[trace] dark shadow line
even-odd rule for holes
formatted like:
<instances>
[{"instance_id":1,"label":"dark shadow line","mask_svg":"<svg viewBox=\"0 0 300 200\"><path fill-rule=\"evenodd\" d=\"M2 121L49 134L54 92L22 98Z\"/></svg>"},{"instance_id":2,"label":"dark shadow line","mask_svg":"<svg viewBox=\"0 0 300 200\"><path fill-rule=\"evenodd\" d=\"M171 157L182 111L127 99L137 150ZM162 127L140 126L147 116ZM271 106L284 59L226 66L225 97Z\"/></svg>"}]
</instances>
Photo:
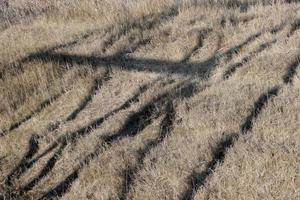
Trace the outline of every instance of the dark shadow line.
<instances>
[{"instance_id":1,"label":"dark shadow line","mask_svg":"<svg viewBox=\"0 0 300 200\"><path fill-rule=\"evenodd\" d=\"M13 124L6 130L1 133L0 136L1 137L5 136L8 133L18 128L24 123L28 121L33 117L44 110L46 107L50 105L65 93L63 90L61 93L54 96L46 100L40 104L36 110L35 110L30 114L26 116L21 120L20 121Z\"/></svg>"},{"instance_id":2,"label":"dark shadow line","mask_svg":"<svg viewBox=\"0 0 300 200\"><path fill-rule=\"evenodd\" d=\"M120 196L120 200L125 200L134 182L136 176L138 172L142 167L144 163L144 160L147 154L153 149L160 145L168 135L169 135L173 128L176 112L174 106L172 102L169 102L166 106L165 116L160 125L160 129L158 135L158 137L148 142L142 150L141 148L138 152L138 157L137 164L124 170L123 175L124 173L124 183L122 187L122 191Z\"/></svg>"},{"instance_id":3,"label":"dark shadow line","mask_svg":"<svg viewBox=\"0 0 300 200\"><path fill-rule=\"evenodd\" d=\"M92 101L93 97L97 92L103 85L105 82L111 79L109 72L109 70L107 70L104 76L100 78L97 78L95 79L93 84L87 95L79 105L78 108L73 111L66 119L66 121L70 121L74 120L81 111L85 109L88 104Z\"/></svg>"},{"instance_id":4,"label":"dark shadow line","mask_svg":"<svg viewBox=\"0 0 300 200\"><path fill-rule=\"evenodd\" d=\"M122 28L117 33L110 36L103 44L103 52L105 52L107 48L111 47L114 43L114 41L119 40L123 35L127 34L131 30L135 28L139 28L141 30L152 29L158 26L162 23L167 21L177 16L179 13L178 9L180 5L172 5L171 7L156 14L151 14L144 16L141 18L136 18L131 21L122 24ZM70 41L63 44L54 45L54 46L43 49L45 50L40 50L40 53L46 53L53 52L60 49L73 47L79 44L83 41L87 39L96 34L101 33L101 29L96 29L83 34ZM32 56L36 55L38 53L32 53L19 61L8 64L5 68L17 70L18 71L23 71L24 69L22 63L28 62ZM107 27L103 32L111 32L114 28L114 26ZM0 78L5 74L3 69L0 73ZM14 65L18 67L15 69ZM17 72L12 74L18 74ZM156 20L158 21L153 21Z\"/></svg>"},{"instance_id":5,"label":"dark shadow line","mask_svg":"<svg viewBox=\"0 0 300 200\"><path fill-rule=\"evenodd\" d=\"M242 67L245 64L249 62L256 56L260 53L264 51L266 49L272 47L270 46L274 44L278 41L276 40L272 40L274 41L264 43L260 45L257 49L249 53L249 55L245 56L241 61L233 64L224 72L223 76L223 80L225 80L227 79L234 74L237 69Z\"/></svg>"},{"instance_id":6,"label":"dark shadow line","mask_svg":"<svg viewBox=\"0 0 300 200\"><path fill-rule=\"evenodd\" d=\"M125 123L121 130L114 134L107 136L101 137L106 144L110 144L115 141L126 137L133 137L151 123L155 119L162 115L163 109L166 105L168 101L167 100L172 97L174 101L175 100L180 97L184 97L192 94L196 92L195 84L189 83L182 86L178 85L174 88L162 94L149 103L145 105L141 108L139 112L132 114L129 118Z\"/></svg>"},{"instance_id":7,"label":"dark shadow line","mask_svg":"<svg viewBox=\"0 0 300 200\"><path fill-rule=\"evenodd\" d=\"M91 153L86 156L79 164L64 180L59 183L53 188L51 189L42 196L39 200L50 200L62 197L63 195L69 191L72 185L79 177L80 172L84 169L85 166L89 165L89 163L93 160L104 150L104 146L102 145L100 145L95 148L94 152Z\"/></svg>"},{"instance_id":8,"label":"dark shadow line","mask_svg":"<svg viewBox=\"0 0 300 200\"><path fill-rule=\"evenodd\" d=\"M230 49L225 53L224 54L226 63L227 62L228 62L232 59L233 55L242 49L242 48L250 43L263 34L261 33L263 32L259 32L255 34L254 34L249 37L242 43Z\"/></svg>"},{"instance_id":9,"label":"dark shadow line","mask_svg":"<svg viewBox=\"0 0 300 200\"><path fill-rule=\"evenodd\" d=\"M39 149L39 144L38 142L39 136L35 134L33 135L32 135L28 143L28 149L26 153L23 157L19 163L12 171L7 177L4 182L6 186L10 187L13 185L13 181L15 178L19 178L19 175L26 171L28 164L28 160L29 160L37 153Z\"/></svg>"},{"instance_id":10,"label":"dark shadow line","mask_svg":"<svg viewBox=\"0 0 300 200\"><path fill-rule=\"evenodd\" d=\"M153 83L149 83L151 84L146 84L142 85L139 89L132 97L127 100L120 106L112 111L97 119L91 122L87 125L73 132L69 133L66 134L60 137L49 147L42 153L30 162L34 163L49 153L54 149L60 144L67 140L72 140L72 138L75 138L82 135L87 134L94 129L98 128L105 120L121 111L126 109L130 107L133 104L138 102L141 95L147 91L148 89ZM154 81L158 81L160 80L156 80Z\"/></svg>"},{"instance_id":11,"label":"dark shadow line","mask_svg":"<svg viewBox=\"0 0 300 200\"><path fill-rule=\"evenodd\" d=\"M128 137L132 137L142 130L152 122L152 120L160 116L162 111L163 110L157 110L157 108L162 108L165 104L164 100L169 94L170 93L165 93L159 97L153 102L149 104L148 104L144 107L137 113L133 114L125 124L121 130L114 134L109 136L103 136L102 139L107 146L109 146L114 142L123 138ZM86 128L78 131L72 136L68 139L74 140L74 139L82 136L82 134L85 135L86 129ZM239 45L238 48L240 47Z\"/></svg>"},{"instance_id":12,"label":"dark shadow line","mask_svg":"<svg viewBox=\"0 0 300 200\"><path fill-rule=\"evenodd\" d=\"M289 37L293 36L295 32L299 29L300 29L300 19L297 19L292 23L290 31L287 36Z\"/></svg>"},{"instance_id":13,"label":"dark shadow line","mask_svg":"<svg viewBox=\"0 0 300 200\"><path fill-rule=\"evenodd\" d=\"M261 112L265 107L268 103L270 99L278 95L279 91L282 88L278 86L275 86L265 93L262 94L255 102L250 114L246 119L245 121L241 126L241 132L242 134L246 134L250 132L252 129L254 121L255 121Z\"/></svg>"},{"instance_id":14,"label":"dark shadow line","mask_svg":"<svg viewBox=\"0 0 300 200\"><path fill-rule=\"evenodd\" d=\"M203 47L203 44L206 37L207 39L208 34L213 31L211 30L213 29L206 28L204 29L198 30L197 35L197 40L196 44L185 56L181 61L183 63L184 63L188 62L193 54L199 49Z\"/></svg>"},{"instance_id":15,"label":"dark shadow line","mask_svg":"<svg viewBox=\"0 0 300 200\"><path fill-rule=\"evenodd\" d=\"M121 29L115 34L112 34L109 38L104 41L102 49L102 52L106 53L106 49L110 48L114 43L115 41L119 40L122 36L127 34L130 31L134 29L138 29L141 31L152 29L169 20L170 20L175 17L179 14L178 7L179 9L178 5L172 5L171 7L156 14L151 14L141 17L143 18L138 18L123 25Z\"/></svg>"},{"instance_id":16,"label":"dark shadow line","mask_svg":"<svg viewBox=\"0 0 300 200\"><path fill-rule=\"evenodd\" d=\"M237 133L233 133L228 135L227 135L220 140L218 144L217 142L216 148L212 150L213 152L212 160L206 165L205 170L199 173L199 172L194 171L188 178L189 182L188 183L188 188L183 194L181 199L184 200L192 200L194 197L196 192L199 188L205 184L206 180L214 171L218 165L218 164L223 162L226 153L229 148L233 145L235 140L239 138Z\"/></svg>"},{"instance_id":17,"label":"dark shadow line","mask_svg":"<svg viewBox=\"0 0 300 200\"><path fill-rule=\"evenodd\" d=\"M283 82L286 84L292 84L292 81L294 77L297 73L297 69L300 65L300 56L297 56L293 62L288 69L286 73L283 77Z\"/></svg>"},{"instance_id":18,"label":"dark shadow line","mask_svg":"<svg viewBox=\"0 0 300 200\"><path fill-rule=\"evenodd\" d=\"M57 162L62 156L62 154L64 150L67 146L67 142L63 142L60 147L47 162L45 166L42 169L37 176L32 179L32 180L19 190L19 194L17 195L23 195L34 188L40 181L50 173L55 166Z\"/></svg>"}]
</instances>

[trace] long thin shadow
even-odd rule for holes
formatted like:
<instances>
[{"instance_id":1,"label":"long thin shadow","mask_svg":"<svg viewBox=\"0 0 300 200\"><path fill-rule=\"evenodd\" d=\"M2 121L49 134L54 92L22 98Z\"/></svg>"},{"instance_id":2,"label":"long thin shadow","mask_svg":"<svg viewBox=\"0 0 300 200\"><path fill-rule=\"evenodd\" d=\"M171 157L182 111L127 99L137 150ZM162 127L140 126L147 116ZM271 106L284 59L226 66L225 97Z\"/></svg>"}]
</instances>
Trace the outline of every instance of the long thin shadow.
<instances>
[{"instance_id":1,"label":"long thin shadow","mask_svg":"<svg viewBox=\"0 0 300 200\"><path fill-rule=\"evenodd\" d=\"M290 31L288 34L288 38L289 37L293 36L295 32L299 29L300 29L300 19L297 19L292 23Z\"/></svg>"},{"instance_id":2,"label":"long thin shadow","mask_svg":"<svg viewBox=\"0 0 300 200\"><path fill-rule=\"evenodd\" d=\"M20 165L16 168L22 168L22 171L18 170L17 174L13 171L7 178L10 179L15 176L20 177L26 171L37 161L42 157L46 155L56 148L60 143L61 146L56 152L52 158L50 158L48 162L39 175L35 178L23 188L19 191L22 194L32 189L44 176L51 171L55 164L61 156L63 151L66 146L65 144L67 138L62 137L43 153L36 158L30 161L31 157L30 158L24 157ZM95 121L89 124L87 127L79 129L78 131L73 133L73 136L67 136L73 140L78 136L82 135L89 133L93 129L100 125L106 119L120 111L129 107L134 102L138 101L139 96L147 90L149 86L153 84L146 84L140 87L139 92L135 94L132 98L127 100L123 105ZM104 77L99 79L96 79L93 86L90 91L88 96L84 100L77 109L76 109L67 117L66 121L74 120L77 116L86 106L92 99L92 97L98 89L102 86L103 82L110 79L109 73L108 69ZM138 44L133 47L133 51L141 45L142 45L144 41L136 43ZM65 45L55 48L61 48L69 46L69 45ZM74 44L78 42L76 40Z\"/></svg>"},{"instance_id":3,"label":"long thin shadow","mask_svg":"<svg viewBox=\"0 0 300 200\"><path fill-rule=\"evenodd\" d=\"M265 107L269 101L269 100L275 96L277 96L281 88L282 87L276 86L260 96L255 102L250 114L246 119L244 123L242 124L241 128L241 132L242 134L246 134L250 132L252 130L254 122L257 118L261 112Z\"/></svg>"},{"instance_id":4,"label":"long thin shadow","mask_svg":"<svg viewBox=\"0 0 300 200\"><path fill-rule=\"evenodd\" d=\"M245 41L234 47L230 49L226 52L224 54L226 62L230 61L235 53L239 52L243 47L249 44L259 37L264 33L264 31L260 31L248 37ZM285 22L281 24L267 30L266 31L271 33L274 34L275 34L281 31L285 27L286 23Z\"/></svg>"},{"instance_id":5,"label":"long thin shadow","mask_svg":"<svg viewBox=\"0 0 300 200\"><path fill-rule=\"evenodd\" d=\"M31 190L45 177L50 173L55 166L57 162L62 156L63 152L67 145L67 142L65 142L61 144L59 148L47 162L38 175L32 179L32 180L19 190L19 194L17 195L21 196L25 194L27 192Z\"/></svg>"},{"instance_id":6,"label":"long thin shadow","mask_svg":"<svg viewBox=\"0 0 300 200\"><path fill-rule=\"evenodd\" d=\"M0 136L1 137L5 136L8 133L18 128L24 123L28 121L34 117L36 115L41 112L48 106L55 101L65 93L63 92L60 93L44 101L38 106L36 110L35 110L31 113L26 116L21 120L13 124L6 130L1 133Z\"/></svg>"},{"instance_id":7,"label":"long thin shadow","mask_svg":"<svg viewBox=\"0 0 300 200\"><path fill-rule=\"evenodd\" d=\"M146 155L153 149L160 145L168 135L169 135L173 128L175 118L175 114L176 114L174 106L172 102L169 102L166 107L165 116L161 123L159 132L158 137L152 140L146 144L144 148L139 150L137 163L135 166L127 168L124 172L124 185L123 185L121 194L120 198L121 200L125 200L131 188L133 183L134 183L135 177L139 170L143 166Z\"/></svg>"},{"instance_id":8,"label":"long thin shadow","mask_svg":"<svg viewBox=\"0 0 300 200\"><path fill-rule=\"evenodd\" d=\"M213 149L213 156L212 160L208 163L203 171L199 173L199 172L194 171L188 178L189 182L187 183L189 184L188 188L183 194L181 199L184 200L192 200L194 197L196 192L200 187L204 185L207 178L209 176L213 173L215 169L218 165L218 163L220 163L224 160L226 152L234 143L234 141L238 138L238 134L234 133L233 133L221 139L221 141L217 144L215 149Z\"/></svg>"},{"instance_id":9,"label":"long thin shadow","mask_svg":"<svg viewBox=\"0 0 300 200\"><path fill-rule=\"evenodd\" d=\"M245 46L249 44L257 38L261 36L262 34L262 32L257 32L259 33L254 34L249 37L242 43L241 43L238 45L228 50L225 54L225 58L226 62L229 62L232 58L234 54L238 52Z\"/></svg>"},{"instance_id":10,"label":"long thin shadow","mask_svg":"<svg viewBox=\"0 0 300 200\"><path fill-rule=\"evenodd\" d=\"M300 56L298 56L294 59L296 60L291 64L286 73L283 77L283 82L286 84L291 84L293 80L293 79L297 72L297 68L299 68L300 66Z\"/></svg>"},{"instance_id":11,"label":"long thin shadow","mask_svg":"<svg viewBox=\"0 0 300 200\"><path fill-rule=\"evenodd\" d=\"M5 180L5 185L9 187L10 187L13 185L13 181L15 177L18 177L18 175L23 173L26 169L27 166L26 163L29 160L37 153L39 149L39 145L38 142L39 136L34 134L35 135L32 135L28 143L28 149L27 151L17 166L12 171L7 177Z\"/></svg>"},{"instance_id":12,"label":"long thin shadow","mask_svg":"<svg viewBox=\"0 0 300 200\"><path fill-rule=\"evenodd\" d=\"M183 63L184 63L188 62L191 57L194 53L195 52L199 49L203 47L203 44L204 40L212 30L213 29L201 29L203 30L199 30L196 34L197 34L197 40L196 44L185 56L181 61Z\"/></svg>"},{"instance_id":13,"label":"long thin shadow","mask_svg":"<svg viewBox=\"0 0 300 200\"><path fill-rule=\"evenodd\" d=\"M80 103L79 107L72 112L66 119L63 123L74 120L81 111L86 108L90 101L91 102L93 97L96 93L102 86L104 83L111 79L111 75L110 77L111 72L111 68L109 65L106 70L106 72L104 76L100 78L95 79L94 82L94 83L84 100ZM149 39L141 39L143 40L139 40L131 45L127 48L122 49L116 53L120 56L126 56L127 53L131 53L135 51L142 46L143 46L151 40ZM59 128L61 124L59 122L55 124L50 124L48 128L49 131L52 132Z\"/></svg>"},{"instance_id":14,"label":"long thin shadow","mask_svg":"<svg viewBox=\"0 0 300 200\"><path fill-rule=\"evenodd\" d=\"M57 186L45 193L41 199L51 199L60 197L64 195L71 187L73 183L79 176L80 172L89 162L95 158L104 150L108 148L115 142L128 137L134 137L151 123L155 119L159 117L162 113L163 109L166 105L166 101L168 97L175 97L179 98L183 94L191 94L196 91L193 84L189 84L180 88L175 88L163 94L156 98L148 104L143 107L136 113L132 114L121 129L117 132L109 136L102 136L101 138L103 142L95 148L95 151L87 156L83 160L75 170L61 182Z\"/></svg>"},{"instance_id":15,"label":"long thin shadow","mask_svg":"<svg viewBox=\"0 0 300 200\"><path fill-rule=\"evenodd\" d=\"M207 165L205 170L199 173L195 172L189 176L189 186L187 190L183 193L182 198L184 200L189 200L193 199L195 194L198 189L204 185L208 177L212 174L216 167L224 161L227 151L241 135L249 134L252 130L255 121L261 113L271 99L278 95L283 86L276 86L261 95L254 103L253 107L250 114L246 118L244 123L240 127L240 132L238 133L229 134L226 138L221 140L216 146L216 148L213 152L213 158ZM299 56L295 58L295 62L292 63L287 70L287 71L283 78L283 84L287 85L291 84L293 79L296 74L296 68L300 66Z\"/></svg>"},{"instance_id":16,"label":"long thin shadow","mask_svg":"<svg viewBox=\"0 0 300 200\"><path fill-rule=\"evenodd\" d=\"M93 31L89 31L86 33L84 33L72 40L62 44L53 45L53 46L42 49L37 52L52 52L61 49L70 48L80 44L82 42L86 40L90 37L98 33L100 33L100 30L97 30L97 29ZM7 70L7 68L10 72L10 75L17 75L23 72L24 72L24 68L23 64L29 61L32 56L36 54L36 51L35 53L31 53L27 56L18 61L15 61L6 65L0 72L0 78L2 78Z\"/></svg>"},{"instance_id":17,"label":"long thin shadow","mask_svg":"<svg viewBox=\"0 0 300 200\"><path fill-rule=\"evenodd\" d=\"M84 168L87 165L94 159L103 151L103 148L100 144L95 150L95 151L91 153L82 160L79 164L66 178L53 188L51 189L42 196L39 200L50 200L59 198L69 191L72 185L79 177L80 173Z\"/></svg>"},{"instance_id":18,"label":"long thin shadow","mask_svg":"<svg viewBox=\"0 0 300 200\"><path fill-rule=\"evenodd\" d=\"M72 140L72 138L75 138L79 136L84 136L82 135L87 134L93 130L99 127L105 120L123 110L127 109L133 104L138 102L141 95L146 92L151 85L155 82L160 80L155 80L153 83L147 84L142 85L139 89L132 97L127 100L120 106L116 108L110 112L99 118L91 122L85 126L71 133L68 133L60 137L49 147L42 153L30 162L30 166L46 155L52 151L63 142L67 140Z\"/></svg>"},{"instance_id":19,"label":"long thin shadow","mask_svg":"<svg viewBox=\"0 0 300 200\"><path fill-rule=\"evenodd\" d=\"M224 72L223 77L224 80L228 79L231 75L232 76L237 69L242 67L244 64L248 63L256 56L260 53L264 51L266 49L271 47L271 45L276 43L278 41L276 40L272 40L274 41L264 43L260 45L257 49L249 53L249 55L245 56L241 61L233 64Z\"/></svg>"},{"instance_id":20,"label":"long thin shadow","mask_svg":"<svg viewBox=\"0 0 300 200\"><path fill-rule=\"evenodd\" d=\"M88 94L79 105L78 108L73 111L66 119L66 121L70 121L75 119L80 112L85 109L88 104L92 101L93 97L97 92L103 85L106 81L110 80L111 78L109 74L109 70L108 69L104 76L100 78L96 78L94 81L93 85L88 93Z\"/></svg>"}]
</instances>

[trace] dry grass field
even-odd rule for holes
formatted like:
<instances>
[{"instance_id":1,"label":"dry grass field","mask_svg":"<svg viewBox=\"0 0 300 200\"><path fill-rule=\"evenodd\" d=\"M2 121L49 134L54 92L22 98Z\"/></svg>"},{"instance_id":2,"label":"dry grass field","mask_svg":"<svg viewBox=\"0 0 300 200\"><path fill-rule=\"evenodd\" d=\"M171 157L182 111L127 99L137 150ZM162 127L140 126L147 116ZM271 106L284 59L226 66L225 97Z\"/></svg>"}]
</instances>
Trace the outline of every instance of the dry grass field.
<instances>
[{"instance_id":1,"label":"dry grass field","mask_svg":"<svg viewBox=\"0 0 300 200\"><path fill-rule=\"evenodd\" d=\"M300 199L300 2L296 0L95 0L0 0L0 200L19 200L80 199L84 200L125 199L143 200L174 199L187 200L218 199L239 200L258 199Z\"/></svg>"}]
</instances>

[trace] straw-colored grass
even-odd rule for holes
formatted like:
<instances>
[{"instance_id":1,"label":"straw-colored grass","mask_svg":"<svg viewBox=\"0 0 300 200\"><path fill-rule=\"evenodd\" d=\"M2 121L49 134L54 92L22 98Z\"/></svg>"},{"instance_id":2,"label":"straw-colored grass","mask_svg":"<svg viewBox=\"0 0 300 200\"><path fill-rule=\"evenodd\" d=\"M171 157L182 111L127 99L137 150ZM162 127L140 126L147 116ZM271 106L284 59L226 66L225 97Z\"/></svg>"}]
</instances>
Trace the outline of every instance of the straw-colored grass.
<instances>
[{"instance_id":1,"label":"straw-colored grass","mask_svg":"<svg viewBox=\"0 0 300 200\"><path fill-rule=\"evenodd\" d=\"M297 1L219 0L196 1L192 0L127 0L46 0L42 2L30 0L0 0L0 200L15 199L220 199L300 199L300 193L300 103L300 5Z\"/></svg>"}]
</instances>

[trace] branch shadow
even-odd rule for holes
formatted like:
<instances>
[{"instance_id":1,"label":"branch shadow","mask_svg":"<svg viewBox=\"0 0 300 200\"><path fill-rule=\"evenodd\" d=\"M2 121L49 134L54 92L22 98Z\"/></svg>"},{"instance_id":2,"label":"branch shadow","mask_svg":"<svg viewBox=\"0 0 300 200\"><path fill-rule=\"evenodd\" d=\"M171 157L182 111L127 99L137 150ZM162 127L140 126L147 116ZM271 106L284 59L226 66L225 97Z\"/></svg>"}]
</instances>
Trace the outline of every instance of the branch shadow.
<instances>
[{"instance_id":1,"label":"branch shadow","mask_svg":"<svg viewBox=\"0 0 300 200\"><path fill-rule=\"evenodd\" d=\"M95 79L93 84L91 88L88 93L88 94L79 105L78 108L73 111L66 119L66 121L70 121L75 119L80 112L85 109L88 104L92 101L93 97L96 93L102 86L105 82L111 79L110 75L109 74L109 70L106 70L106 71L103 77Z\"/></svg>"},{"instance_id":2,"label":"branch shadow","mask_svg":"<svg viewBox=\"0 0 300 200\"><path fill-rule=\"evenodd\" d=\"M154 99L149 103L144 106L137 112L131 115L125 123L123 127L117 132L111 135L101 137L102 143L96 147L94 152L85 157L81 163L74 169L72 173L54 187L44 194L40 199L51 199L60 197L64 195L71 187L73 183L79 176L80 172L84 167L84 166L88 165L90 161L97 157L101 152L109 148L115 142L119 141L124 138L137 136L136 135L140 132L150 124L151 124L154 119L156 119L163 114L164 107L167 106L168 98L173 97L179 98L183 94L189 91L196 91L193 84L188 84L179 88L177 87L165 93ZM166 127L163 129L167 131Z\"/></svg>"},{"instance_id":3,"label":"branch shadow","mask_svg":"<svg viewBox=\"0 0 300 200\"><path fill-rule=\"evenodd\" d=\"M266 49L271 47L271 45L276 43L278 41L276 40L272 40L274 41L264 43L260 45L257 49L251 52L247 56L243 57L241 61L233 64L224 72L223 76L223 80L225 80L232 76L238 68L240 68L247 63L248 63L256 56L257 56Z\"/></svg>"},{"instance_id":4,"label":"branch shadow","mask_svg":"<svg viewBox=\"0 0 300 200\"><path fill-rule=\"evenodd\" d=\"M122 187L122 191L120 196L120 200L125 200L134 182L135 177L138 172L142 167L146 156L152 149L156 148L159 144L163 142L165 138L169 135L173 128L176 113L173 104L169 102L166 107L165 116L161 123L159 132L158 137L150 141L146 144L144 148L139 150L138 155L137 164L134 166L128 167L128 168L124 170L123 175L124 173L124 183Z\"/></svg>"},{"instance_id":5,"label":"branch shadow","mask_svg":"<svg viewBox=\"0 0 300 200\"><path fill-rule=\"evenodd\" d=\"M218 142L216 146L212 151L213 157L211 161L207 164L205 168L202 172L198 172L194 171L188 178L189 181L187 190L182 194L182 200L192 200L194 197L196 192L200 187L204 185L206 180L214 171L218 165L219 163L223 162L227 150L233 145L235 140L238 138L238 134L234 133L227 135Z\"/></svg>"},{"instance_id":6,"label":"branch shadow","mask_svg":"<svg viewBox=\"0 0 300 200\"><path fill-rule=\"evenodd\" d=\"M240 132L236 133L228 134L225 138L220 140L213 151L213 158L202 172L194 172L188 177L189 183L187 190L183 193L182 198L184 200L189 200L193 199L197 190L205 184L207 179L214 171L218 165L222 164L225 158L227 150L233 146L236 140L243 135L249 134L252 130L255 121L269 102L270 100L279 95L280 90L282 90L283 86L291 84L293 79L297 72L297 69L300 65L300 61L299 56L296 56L295 61L291 63L286 73L283 77L283 85L281 86L277 85L270 89L266 92L260 95L260 97L255 101L250 113L246 118L244 123L240 127Z\"/></svg>"},{"instance_id":7,"label":"branch shadow","mask_svg":"<svg viewBox=\"0 0 300 200\"><path fill-rule=\"evenodd\" d=\"M289 37L293 36L295 32L299 29L300 29L300 19L297 19L292 23L290 31L288 34L288 38Z\"/></svg>"},{"instance_id":8,"label":"branch shadow","mask_svg":"<svg viewBox=\"0 0 300 200\"><path fill-rule=\"evenodd\" d=\"M38 143L39 136L35 134L33 134L29 140L28 145L28 149L27 151L19 163L11 172L6 178L4 181L5 187L6 185L8 192L6 192L11 194L11 196L15 196L16 192L13 187L13 185L14 179L19 178L19 175L25 172L27 168L28 164L27 164L30 159L38 152L39 148L39 141ZM7 194L2 195L4 196L0 196L0 199L5 199L5 197Z\"/></svg>"},{"instance_id":9,"label":"branch shadow","mask_svg":"<svg viewBox=\"0 0 300 200\"><path fill-rule=\"evenodd\" d=\"M172 82L169 80L164 82L159 79L157 79L152 82L142 85L137 92L120 106L116 108L110 112L99 118L91 122L86 126L81 128L76 131L66 134L57 139L54 143L42 153L34 158L32 153L29 157L26 153L19 165L13 170L7 178L7 185L12 186L12 178L18 178L28 170L40 159L50 153L58 147L59 147L53 154L51 158L47 161L45 166L41 170L38 175L23 187L19 189L14 188L14 192L9 191L8 190L4 196L10 196L10 198L14 198L19 197L23 195L34 188L37 184L51 172L57 162L62 156L63 152L68 144L74 145L79 139L88 135L95 129L101 125L105 120L119 112L128 108L134 103L138 102L140 96L144 93L154 84L159 81L160 81L163 86ZM33 151L31 146L29 152ZM38 149L36 149L34 153L37 153ZM32 140L29 141L32 143Z\"/></svg>"},{"instance_id":10,"label":"branch shadow","mask_svg":"<svg viewBox=\"0 0 300 200\"><path fill-rule=\"evenodd\" d=\"M72 55L63 53L47 52L42 52L30 55L26 60L28 62L38 60L45 62L51 62L71 65L75 64L80 65L89 65L93 68L100 66L108 66L124 70L133 71L143 71L170 74L192 75L196 75L201 77L206 78L215 67L217 65L220 58L225 57L226 62L230 61L235 53L236 53L246 45L253 41L263 33L259 32L249 36L246 40L239 44L232 47L226 51L222 53L218 52L217 48L212 56L203 61L195 62L187 62L190 56L189 55L181 61L172 61L159 59L145 58L138 58L121 55L119 53L109 56L98 56L76 55Z\"/></svg>"},{"instance_id":11,"label":"branch shadow","mask_svg":"<svg viewBox=\"0 0 300 200\"><path fill-rule=\"evenodd\" d=\"M40 104L37 109L33 111L33 112L29 114L19 121L11 125L8 129L3 131L0 135L0 137L2 137L6 135L10 132L18 128L24 123L28 121L33 117L39 113L41 113L46 107L50 105L55 101L61 97L65 92L63 90L62 92L54 96L47 99Z\"/></svg>"}]
</instances>

